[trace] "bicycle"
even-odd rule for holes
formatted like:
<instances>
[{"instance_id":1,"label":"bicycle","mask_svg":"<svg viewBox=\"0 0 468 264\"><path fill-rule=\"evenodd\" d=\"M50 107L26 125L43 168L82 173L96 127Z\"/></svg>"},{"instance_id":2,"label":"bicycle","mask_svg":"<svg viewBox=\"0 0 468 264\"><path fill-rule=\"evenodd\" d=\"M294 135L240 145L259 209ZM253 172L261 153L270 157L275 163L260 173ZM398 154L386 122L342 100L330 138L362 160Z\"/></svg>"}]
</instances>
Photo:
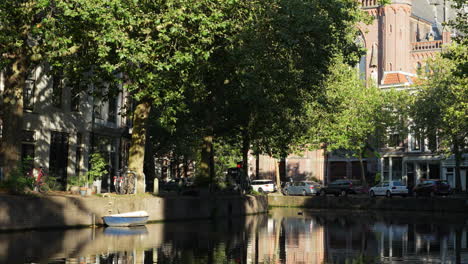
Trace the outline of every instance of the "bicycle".
<instances>
[{"instance_id":1,"label":"bicycle","mask_svg":"<svg viewBox=\"0 0 468 264\"><path fill-rule=\"evenodd\" d=\"M50 189L45 180L46 176L44 172L42 167L38 167L40 168L32 168L30 172L28 173L28 177L32 178L33 184L33 191L37 192L44 193L48 192Z\"/></svg>"},{"instance_id":2,"label":"bicycle","mask_svg":"<svg viewBox=\"0 0 468 264\"><path fill-rule=\"evenodd\" d=\"M114 179L113 183L114 185L115 190L117 194L134 194L136 190L136 180L137 176L136 172L129 170L125 168L123 168L117 173L118 175L113 177Z\"/></svg>"},{"instance_id":3,"label":"bicycle","mask_svg":"<svg viewBox=\"0 0 468 264\"><path fill-rule=\"evenodd\" d=\"M47 183L42 180L38 181L35 181L34 184L33 190L40 193L47 193L50 189Z\"/></svg>"}]
</instances>

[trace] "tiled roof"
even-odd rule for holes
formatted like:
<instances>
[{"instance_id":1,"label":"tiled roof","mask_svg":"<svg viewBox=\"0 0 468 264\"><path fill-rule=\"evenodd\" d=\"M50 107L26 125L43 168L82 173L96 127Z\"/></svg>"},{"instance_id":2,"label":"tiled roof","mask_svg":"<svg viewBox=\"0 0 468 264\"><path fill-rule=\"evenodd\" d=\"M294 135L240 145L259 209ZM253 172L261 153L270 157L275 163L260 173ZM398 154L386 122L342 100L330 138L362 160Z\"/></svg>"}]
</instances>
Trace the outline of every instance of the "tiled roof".
<instances>
[{"instance_id":1,"label":"tiled roof","mask_svg":"<svg viewBox=\"0 0 468 264\"><path fill-rule=\"evenodd\" d=\"M408 77L401 73L386 73L382 84L387 85L396 84L400 84L409 82Z\"/></svg>"},{"instance_id":2,"label":"tiled roof","mask_svg":"<svg viewBox=\"0 0 468 264\"><path fill-rule=\"evenodd\" d=\"M401 71L395 71L391 72L384 72L384 75L381 82L381 85L386 86L392 86L397 85L395 86L408 85L412 85L418 82L419 80L416 75L409 73Z\"/></svg>"}]
</instances>

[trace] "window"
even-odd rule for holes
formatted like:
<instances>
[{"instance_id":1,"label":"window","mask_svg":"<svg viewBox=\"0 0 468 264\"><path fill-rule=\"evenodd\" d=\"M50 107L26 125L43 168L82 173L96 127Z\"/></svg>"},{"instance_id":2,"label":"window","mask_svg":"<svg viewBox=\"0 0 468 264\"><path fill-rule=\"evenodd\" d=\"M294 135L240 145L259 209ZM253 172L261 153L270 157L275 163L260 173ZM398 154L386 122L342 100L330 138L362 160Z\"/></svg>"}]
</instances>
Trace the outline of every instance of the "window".
<instances>
[{"instance_id":1,"label":"window","mask_svg":"<svg viewBox=\"0 0 468 264\"><path fill-rule=\"evenodd\" d=\"M51 134L50 152L49 161L49 175L51 175L58 178L58 181L65 186L67 174L68 160L68 149L69 137L67 133L53 131Z\"/></svg>"},{"instance_id":2,"label":"window","mask_svg":"<svg viewBox=\"0 0 468 264\"><path fill-rule=\"evenodd\" d=\"M22 135L21 156L21 161L25 162L26 171L28 171L32 169L34 165L35 149L35 132L33 131L23 130L21 134Z\"/></svg>"},{"instance_id":3,"label":"window","mask_svg":"<svg viewBox=\"0 0 468 264\"><path fill-rule=\"evenodd\" d=\"M420 151L421 149L421 137L419 132L414 132L411 136L411 151Z\"/></svg>"},{"instance_id":4,"label":"window","mask_svg":"<svg viewBox=\"0 0 468 264\"><path fill-rule=\"evenodd\" d=\"M455 186L455 185L454 168L447 168L446 171L446 178L447 180L450 185L451 186Z\"/></svg>"},{"instance_id":5,"label":"window","mask_svg":"<svg viewBox=\"0 0 468 264\"><path fill-rule=\"evenodd\" d=\"M401 136L399 135L401 134L391 134L389 137L389 147L402 147L403 145L403 141Z\"/></svg>"},{"instance_id":6,"label":"window","mask_svg":"<svg viewBox=\"0 0 468 264\"><path fill-rule=\"evenodd\" d=\"M438 142L437 133L430 133L428 137L428 146L429 150L433 151L433 152L437 150L438 148Z\"/></svg>"},{"instance_id":7,"label":"window","mask_svg":"<svg viewBox=\"0 0 468 264\"><path fill-rule=\"evenodd\" d=\"M367 58L366 53L365 51L362 55L358 64L356 67L358 70L359 75L360 79L365 80L366 78L366 64ZM358 39L354 40L358 47L363 48L365 48L365 42L361 32L361 34L356 38Z\"/></svg>"},{"instance_id":8,"label":"window","mask_svg":"<svg viewBox=\"0 0 468 264\"><path fill-rule=\"evenodd\" d=\"M52 92L53 92L52 97L52 104L56 107L61 108L62 104L62 99L63 85L64 87L63 80L63 74L55 74L52 79L53 79Z\"/></svg>"},{"instance_id":9,"label":"window","mask_svg":"<svg viewBox=\"0 0 468 264\"><path fill-rule=\"evenodd\" d=\"M402 158L400 157L394 157L396 158L392 158L392 179L398 180L402 179Z\"/></svg>"},{"instance_id":10,"label":"window","mask_svg":"<svg viewBox=\"0 0 468 264\"><path fill-rule=\"evenodd\" d=\"M428 179L428 167L427 163L420 163L420 169L421 175L420 175L421 177L420 178L424 179Z\"/></svg>"},{"instance_id":11,"label":"window","mask_svg":"<svg viewBox=\"0 0 468 264\"><path fill-rule=\"evenodd\" d=\"M23 130L22 133L22 142L33 143L35 142L35 132L33 131Z\"/></svg>"},{"instance_id":12,"label":"window","mask_svg":"<svg viewBox=\"0 0 468 264\"><path fill-rule=\"evenodd\" d=\"M394 181L393 184L393 186L406 186L400 181Z\"/></svg>"},{"instance_id":13,"label":"window","mask_svg":"<svg viewBox=\"0 0 468 264\"><path fill-rule=\"evenodd\" d=\"M107 121L112 123L116 123L117 115L117 99L115 98L110 98L108 104L108 119Z\"/></svg>"},{"instance_id":14,"label":"window","mask_svg":"<svg viewBox=\"0 0 468 264\"><path fill-rule=\"evenodd\" d=\"M95 118L99 119L103 119L103 106L102 102L99 101L101 100L96 100L94 107L94 112Z\"/></svg>"},{"instance_id":15,"label":"window","mask_svg":"<svg viewBox=\"0 0 468 264\"><path fill-rule=\"evenodd\" d=\"M27 171L29 171L33 168L34 164L35 150L35 145L33 144L27 143L23 143L21 146L21 160L24 164L25 168L23 168Z\"/></svg>"},{"instance_id":16,"label":"window","mask_svg":"<svg viewBox=\"0 0 468 264\"><path fill-rule=\"evenodd\" d=\"M24 110L27 110L32 111L34 106L34 95L35 91L36 83L34 79L28 79L25 81L25 85L23 91L23 102Z\"/></svg>"},{"instance_id":17,"label":"window","mask_svg":"<svg viewBox=\"0 0 468 264\"><path fill-rule=\"evenodd\" d=\"M383 158L383 178L384 180L388 180L389 178L389 159L390 158L387 157Z\"/></svg>"},{"instance_id":18,"label":"window","mask_svg":"<svg viewBox=\"0 0 468 264\"><path fill-rule=\"evenodd\" d=\"M80 93L75 93L77 94L73 94L71 98L71 111L74 112L79 112L80 110L80 100L81 98Z\"/></svg>"}]
</instances>

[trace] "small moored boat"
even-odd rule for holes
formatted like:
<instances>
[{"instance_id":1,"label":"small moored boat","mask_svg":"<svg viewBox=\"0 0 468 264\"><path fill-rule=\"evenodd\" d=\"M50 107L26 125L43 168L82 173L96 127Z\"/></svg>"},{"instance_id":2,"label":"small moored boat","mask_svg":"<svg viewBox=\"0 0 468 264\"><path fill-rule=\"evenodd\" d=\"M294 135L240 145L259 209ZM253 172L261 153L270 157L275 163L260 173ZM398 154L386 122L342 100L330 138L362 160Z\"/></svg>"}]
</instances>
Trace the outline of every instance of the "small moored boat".
<instances>
[{"instance_id":1,"label":"small moored boat","mask_svg":"<svg viewBox=\"0 0 468 264\"><path fill-rule=\"evenodd\" d=\"M132 212L103 216L104 223L109 226L134 226L145 225L148 220L149 216L147 212L145 211L134 211L136 212Z\"/></svg>"}]
</instances>

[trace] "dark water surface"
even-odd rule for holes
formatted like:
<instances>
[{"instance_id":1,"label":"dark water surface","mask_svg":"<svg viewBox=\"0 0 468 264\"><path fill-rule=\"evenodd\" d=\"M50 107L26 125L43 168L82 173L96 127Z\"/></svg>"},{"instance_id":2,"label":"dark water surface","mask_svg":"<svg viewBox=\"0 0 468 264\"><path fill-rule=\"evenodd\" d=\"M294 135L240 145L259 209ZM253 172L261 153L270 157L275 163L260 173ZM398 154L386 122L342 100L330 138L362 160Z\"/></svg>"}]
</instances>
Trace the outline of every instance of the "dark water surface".
<instances>
[{"instance_id":1,"label":"dark water surface","mask_svg":"<svg viewBox=\"0 0 468 264\"><path fill-rule=\"evenodd\" d=\"M102 263L123 264L146 263L170 264L175 263L187 264L204 263L379 263L468 263L468 215L436 214L424 214L405 212L312 211L300 209L272 209L269 214L227 219L191 221L151 224L137 228L108 228L36 231L0 233L0 263Z\"/></svg>"}]
</instances>

